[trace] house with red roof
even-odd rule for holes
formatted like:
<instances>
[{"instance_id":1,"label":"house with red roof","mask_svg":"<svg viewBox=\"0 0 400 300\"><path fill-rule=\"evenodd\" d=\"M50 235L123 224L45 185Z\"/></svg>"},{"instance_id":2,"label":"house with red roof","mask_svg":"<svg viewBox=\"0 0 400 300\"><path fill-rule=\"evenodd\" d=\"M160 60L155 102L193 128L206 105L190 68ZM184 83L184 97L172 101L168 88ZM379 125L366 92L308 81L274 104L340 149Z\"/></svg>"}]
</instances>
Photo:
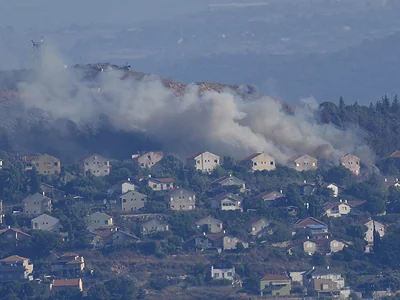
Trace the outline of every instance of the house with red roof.
<instances>
[{"instance_id":1,"label":"house with red roof","mask_svg":"<svg viewBox=\"0 0 400 300\"><path fill-rule=\"evenodd\" d=\"M211 183L212 187L218 189L222 189L230 187L237 187L241 193L245 192L246 187L246 183L242 180L236 177L231 174L229 174L219 178Z\"/></svg>"},{"instance_id":2,"label":"house with red roof","mask_svg":"<svg viewBox=\"0 0 400 300\"><path fill-rule=\"evenodd\" d=\"M311 156L307 154L301 154L303 155L293 157L291 160L292 164L293 163L296 170L301 172L302 171L309 171L316 170L318 167L318 159Z\"/></svg>"},{"instance_id":3,"label":"house with red roof","mask_svg":"<svg viewBox=\"0 0 400 300\"><path fill-rule=\"evenodd\" d=\"M0 243L4 245L6 245L11 248L20 246L22 244L31 238L31 235L28 234L17 228L12 228L8 227L8 228L1 230L0 231Z\"/></svg>"},{"instance_id":4,"label":"house with red roof","mask_svg":"<svg viewBox=\"0 0 400 300\"><path fill-rule=\"evenodd\" d=\"M50 285L50 288L51 292L55 293L62 290L74 290L82 292L83 290L83 286L81 277L76 279L54 279Z\"/></svg>"},{"instance_id":5,"label":"house with red roof","mask_svg":"<svg viewBox=\"0 0 400 300\"><path fill-rule=\"evenodd\" d=\"M77 277L83 274L85 266L85 262L84 257L72 252L68 252L61 254L54 254L54 258L51 263L51 271L55 274L64 278Z\"/></svg>"},{"instance_id":6,"label":"house with red roof","mask_svg":"<svg viewBox=\"0 0 400 300\"><path fill-rule=\"evenodd\" d=\"M132 157L133 162L140 168L146 169L147 168L149 169L154 167L156 165L162 160L164 156L164 152L159 152L149 151L151 152L146 152L142 154L133 154Z\"/></svg>"},{"instance_id":7,"label":"house with red roof","mask_svg":"<svg viewBox=\"0 0 400 300\"><path fill-rule=\"evenodd\" d=\"M258 152L252 154L245 158L241 160L242 165L253 171L271 171L276 169L276 165L275 158L269 155L264 152Z\"/></svg>"},{"instance_id":8,"label":"house with red roof","mask_svg":"<svg viewBox=\"0 0 400 300\"><path fill-rule=\"evenodd\" d=\"M220 165L220 157L217 155L210 152L204 151L200 152L198 152L191 155L186 158L186 162L187 166L191 166L195 168L197 170L205 172L210 172Z\"/></svg>"},{"instance_id":9,"label":"house with red roof","mask_svg":"<svg viewBox=\"0 0 400 300\"><path fill-rule=\"evenodd\" d=\"M13 255L0 260L0 282L11 281L27 281L33 279L32 275L34 266L33 265L28 258L22 257L17 255Z\"/></svg>"},{"instance_id":10,"label":"house with red roof","mask_svg":"<svg viewBox=\"0 0 400 300\"><path fill-rule=\"evenodd\" d=\"M188 248L204 250L215 250L219 252L236 249L238 244L241 243L245 249L249 247L248 243L234 236L228 235L224 232L219 233L214 234L208 233L199 234L192 237L185 242L185 247Z\"/></svg>"},{"instance_id":11,"label":"house with red roof","mask_svg":"<svg viewBox=\"0 0 400 300\"><path fill-rule=\"evenodd\" d=\"M355 201L341 200L338 202L329 202L325 204L323 210L325 215L329 217L340 217L349 214L352 209L355 208L359 207L366 203L366 201Z\"/></svg>"}]
</instances>

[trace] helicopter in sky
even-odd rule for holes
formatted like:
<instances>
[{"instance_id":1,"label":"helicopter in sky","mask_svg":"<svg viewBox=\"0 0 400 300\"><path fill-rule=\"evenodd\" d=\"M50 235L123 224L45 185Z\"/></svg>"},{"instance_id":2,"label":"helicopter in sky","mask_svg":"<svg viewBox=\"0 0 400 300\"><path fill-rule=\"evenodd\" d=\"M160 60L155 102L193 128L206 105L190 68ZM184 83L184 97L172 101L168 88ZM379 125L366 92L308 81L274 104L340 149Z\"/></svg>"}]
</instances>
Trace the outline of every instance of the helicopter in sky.
<instances>
[{"instance_id":1,"label":"helicopter in sky","mask_svg":"<svg viewBox=\"0 0 400 300\"><path fill-rule=\"evenodd\" d=\"M43 45L44 41L43 35L38 43L37 41L31 40L33 49L36 50L37 50Z\"/></svg>"}]
</instances>

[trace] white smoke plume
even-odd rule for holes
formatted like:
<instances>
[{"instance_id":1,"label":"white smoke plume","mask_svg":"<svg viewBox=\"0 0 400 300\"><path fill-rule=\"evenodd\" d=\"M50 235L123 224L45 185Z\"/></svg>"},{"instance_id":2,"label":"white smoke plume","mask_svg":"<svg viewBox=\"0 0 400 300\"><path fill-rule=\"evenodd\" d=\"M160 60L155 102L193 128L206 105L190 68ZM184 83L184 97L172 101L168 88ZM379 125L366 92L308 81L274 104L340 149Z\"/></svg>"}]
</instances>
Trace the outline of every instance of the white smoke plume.
<instances>
[{"instance_id":1,"label":"white smoke plume","mask_svg":"<svg viewBox=\"0 0 400 300\"><path fill-rule=\"evenodd\" d=\"M97 85L102 88L100 93L93 91L93 86L85 81L75 72L63 68L64 62L54 50L47 46L42 51L36 78L32 82L20 84L19 87L25 107L41 109L52 120L68 119L82 127L87 126L95 128L105 115L109 121L118 130L142 132L164 144L164 150L186 155L192 152L207 150L220 155L231 155L237 158L242 158L254 152L263 151L275 157L278 163L286 164L291 157L306 153L336 164L344 153L354 153L364 159L371 158L371 151L365 144L358 130L344 131L340 130L331 125L316 124L313 113L318 104L313 99L309 99L292 114L288 114L282 106L282 102L266 96L255 100L243 100L232 91L219 92L200 92L196 85L187 86L184 96L178 97L170 90L164 87L157 78L147 77L139 82L131 79L121 80L122 71L102 72Z\"/></svg>"}]
</instances>

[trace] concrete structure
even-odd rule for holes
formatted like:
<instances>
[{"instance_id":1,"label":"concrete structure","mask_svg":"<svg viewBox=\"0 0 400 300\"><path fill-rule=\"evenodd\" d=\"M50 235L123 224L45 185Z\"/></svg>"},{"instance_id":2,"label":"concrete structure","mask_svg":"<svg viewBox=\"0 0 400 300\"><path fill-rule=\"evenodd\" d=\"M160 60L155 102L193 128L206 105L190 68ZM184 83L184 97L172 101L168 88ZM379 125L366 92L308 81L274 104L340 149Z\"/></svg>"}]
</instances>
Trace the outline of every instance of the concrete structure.
<instances>
[{"instance_id":1,"label":"concrete structure","mask_svg":"<svg viewBox=\"0 0 400 300\"><path fill-rule=\"evenodd\" d=\"M82 292L83 290L83 286L81 277L77 279L54 279L50 285L50 288L51 292L55 293L59 291L66 290L73 290Z\"/></svg>"},{"instance_id":2,"label":"concrete structure","mask_svg":"<svg viewBox=\"0 0 400 300\"><path fill-rule=\"evenodd\" d=\"M161 232L170 230L169 229L169 225L166 223L160 220L152 218L141 223L141 231L143 235L146 235L151 234L157 232Z\"/></svg>"},{"instance_id":3,"label":"concrete structure","mask_svg":"<svg viewBox=\"0 0 400 300\"><path fill-rule=\"evenodd\" d=\"M43 175L59 174L61 172L61 168L60 161L59 159L53 156L46 154L42 154L44 155L32 156L24 156L23 159L24 164L25 168L25 171L30 171L34 169L40 174Z\"/></svg>"},{"instance_id":4,"label":"concrete structure","mask_svg":"<svg viewBox=\"0 0 400 300\"><path fill-rule=\"evenodd\" d=\"M51 263L51 272L56 275L65 278L69 278L78 277L82 276L85 268L85 262L84 257L79 255L75 253L69 253L60 254L60 255L55 254L55 256Z\"/></svg>"},{"instance_id":5,"label":"concrete structure","mask_svg":"<svg viewBox=\"0 0 400 300\"><path fill-rule=\"evenodd\" d=\"M340 193L342 189L337 185L333 183L330 184L326 186L326 187L331 190L332 190L332 196L337 198Z\"/></svg>"},{"instance_id":6,"label":"concrete structure","mask_svg":"<svg viewBox=\"0 0 400 300\"><path fill-rule=\"evenodd\" d=\"M242 180L241 180L236 177L230 174L225 176L224 176L216 180L211 183L214 188L234 187L238 187L240 192L244 192L246 188L246 183Z\"/></svg>"},{"instance_id":7,"label":"concrete structure","mask_svg":"<svg viewBox=\"0 0 400 300\"><path fill-rule=\"evenodd\" d=\"M233 281L235 278L236 273L235 272L235 268L234 266L227 268L216 268L212 265L210 268L210 275L212 280L219 280L223 279Z\"/></svg>"},{"instance_id":8,"label":"concrete structure","mask_svg":"<svg viewBox=\"0 0 400 300\"><path fill-rule=\"evenodd\" d=\"M29 259L17 255L13 255L0 260L0 282L11 281L28 281L33 279L32 275L34 266L31 263Z\"/></svg>"},{"instance_id":9,"label":"concrete structure","mask_svg":"<svg viewBox=\"0 0 400 300\"><path fill-rule=\"evenodd\" d=\"M355 208L359 207L365 203L365 201L355 201L341 200L338 202L329 202L325 204L323 209L324 211L324 215L326 215L329 217L340 217L349 214L353 208Z\"/></svg>"},{"instance_id":10,"label":"concrete structure","mask_svg":"<svg viewBox=\"0 0 400 300\"><path fill-rule=\"evenodd\" d=\"M319 299L323 297L334 294L338 294L345 286L345 282L344 278L341 273L333 270L330 270L329 266L325 269L313 269L305 274L304 282L307 282L307 287L314 291Z\"/></svg>"},{"instance_id":11,"label":"concrete structure","mask_svg":"<svg viewBox=\"0 0 400 300\"><path fill-rule=\"evenodd\" d=\"M38 216L44 213L53 211L52 210L52 206L51 199L41 194L37 193L35 193L35 194L27 196L22 202L23 209L23 213L27 215Z\"/></svg>"},{"instance_id":12,"label":"concrete structure","mask_svg":"<svg viewBox=\"0 0 400 300\"><path fill-rule=\"evenodd\" d=\"M132 213L137 211L145 207L145 204L147 200L147 196L146 195L136 191L129 191L119 196L117 200L117 209L122 213Z\"/></svg>"},{"instance_id":13,"label":"concrete structure","mask_svg":"<svg viewBox=\"0 0 400 300\"><path fill-rule=\"evenodd\" d=\"M361 223L359 224L366 226L367 228L364 239L366 240L368 244L366 247L366 251L368 254L371 250L374 244L374 228L381 238L385 235L385 225L379 222L372 220L363 220L359 222Z\"/></svg>"},{"instance_id":14,"label":"concrete structure","mask_svg":"<svg viewBox=\"0 0 400 300\"><path fill-rule=\"evenodd\" d=\"M265 218L261 218L253 220L252 220L248 222L247 227L249 234L254 236L261 235L265 232L266 229L270 226L271 222Z\"/></svg>"},{"instance_id":15,"label":"concrete structure","mask_svg":"<svg viewBox=\"0 0 400 300\"><path fill-rule=\"evenodd\" d=\"M192 210L196 208L196 197L195 192L184 189L183 189L178 188L171 191L164 196L164 198L166 202L169 209L179 211Z\"/></svg>"},{"instance_id":16,"label":"concrete structure","mask_svg":"<svg viewBox=\"0 0 400 300\"><path fill-rule=\"evenodd\" d=\"M264 295L268 295L276 297L283 296L289 296L291 291L291 279L285 274L286 275L280 274L269 274L264 276L264 277L260 279L260 294L262 298Z\"/></svg>"},{"instance_id":17,"label":"concrete structure","mask_svg":"<svg viewBox=\"0 0 400 300\"><path fill-rule=\"evenodd\" d=\"M220 165L220 158L219 156L209 152L205 151L201 152L199 152L192 155L186 158L186 164L193 167L197 170L199 170L205 172L210 172Z\"/></svg>"},{"instance_id":18,"label":"concrete structure","mask_svg":"<svg viewBox=\"0 0 400 300\"><path fill-rule=\"evenodd\" d=\"M315 158L307 154L303 154L303 155L296 157L293 160L294 166L297 171L309 171L316 170L318 167L318 159Z\"/></svg>"},{"instance_id":19,"label":"concrete structure","mask_svg":"<svg viewBox=\"0 0 400 300\"><path fill-rule=\"evenodd\" d=\"M245 158L241 161L242 164L248 168L253 171L271 171L276 169L276 166L275 159L271 156L263 152L259 152L261 153L255 153Z\"/></svg>"},{"instance_id":20,"label":"concrete structure","mask_svg":"<svg viewBox=\"0 0 400 300\"><path fill-rule=\"evenodd\" d=\"M340 161L341 165L348 169L356 176L358 176L360 173L360 158L354 155L351 154L347 154L343 156Z\"/></svg>"},{"instance_id":21,"label":"concrete structure","mask_svg":"<svg viewBox=\"0 0 400 300\"><path fill-rule=\"evenodd\" d=\"M210 216L208 216L196 221L196 227L204 232L209 233L218 233L222 231L223 229L223 225L222 221Z\"/></svg>"},{"instance_id":22,"label":"concrete structure","mask_svg":"<svg viewBox=\"0 0 400 300\"><path fill-rule=\"evenodd\" d=\"M88 218L88 224L87 228L90 232L91 231L98 229L102 227L108 226L112 226L113 224L113 218L107 214L102 212L95 212L91 214L90 214Z\"/></svg>"},{"instance_id":23,"label":"concrete structure","mask_svg":"<svg viewBox=\"0 0 400 300\"><path fill-rule=\"evenodd\" d=\"M100 177L101 176L106 176L110 174L111 170L111 165L109 160L97 154L93 154L93 155L87 157L82 160L81 165L81 170L84 175L91 173L92 175Z\"/></svg>"},{"instance_id":24,"label":"concrete structure","mask_svg":"<svg viewBox=\"0 0 400 300\"><path fill-rule=\"evenodd\" d=\"M225 193L218 195L211 199L211 208L219 210L227 211L230 210L236 210L243 211L243 199L241 196L230 193Z\"/></svg>"},{"instance_id":25,"label":"concrete structure","mask_svg":"<svg viewBox=\"0 0 400 300\"><path fill-rule=\"evenodd\" d=\"M149 169L153 167L162 160L164 156L163 152L155 152L151 151L143 154L136 154L132 155L132 159L135 164L140 168L149 168Z\"/></svg>"},{"instance_id":26,"label":"concrete structure","mask_svg":"<svg viewBox=\"0 0 400 300\"><path fill-rule=\"evenodd\" d=\"M37 230L56 231L60 229L61 225L59 221L60 220L56 218L46 214L43 214L31 220L31 228Z\"/></svg>"},{"instance_id":27,"label":"concrete structure","mask_svg":"<svg viewBox=\"0 0 400 300\"><path fill-rule=\"evenodd\" d=\"M173 189L174 178L149 178L148 181L148 186L154 191L165 191Z\"/></svg>"}]
</instances>

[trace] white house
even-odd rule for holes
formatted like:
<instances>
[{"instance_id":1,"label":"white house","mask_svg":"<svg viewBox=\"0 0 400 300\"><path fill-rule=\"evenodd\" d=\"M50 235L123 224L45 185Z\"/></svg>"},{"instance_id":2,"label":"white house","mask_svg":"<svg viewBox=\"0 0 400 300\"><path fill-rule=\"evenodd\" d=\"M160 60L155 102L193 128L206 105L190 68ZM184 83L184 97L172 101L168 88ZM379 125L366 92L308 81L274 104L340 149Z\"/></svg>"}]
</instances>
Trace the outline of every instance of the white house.
<instances>
[{"instance_id":1,"label":"white house","mask_svg":"<svg viewBox=\"0 0 400 300\"><path fill-rule=\"evenodd\" d=\"M164 191L173 189L174 178L149 178L148 182L148 186L154 191Z\"/></svg>"},{"instance_id":2,"label":"white house","mask_svg":"<svg viewBox=\"0 0 400 300\"><path fill-rule=\"evenodd\" d=\"M37 230L43 230L52 231L57 230L60 228L60 224L59 219L56 218L46 214L43 214L31 220L31 228Z\"/></svg>"},{"instance_id":3,"label":"white house","mask_svg":"<svg viewBox=\"0 0 400 300\"><path fill-rule=\"evenodd\" d=\"M209 172L216 168L216 167L220 165L220 158L219 156L209 152L205 151L201 152L199 152L192 155L186 158L186 164L189 166L193 166L197 170L199 170L205 172Z\"/></svg>"},{"instance_id":4,"label":"white house","mask_svg":"<svg viewBox=\"0 0 400 300\"><path fill-rule=\"evenodd\" d=\"M214 266L211 266L211 276L212 280L218 280L222 279L229 280L233 281L235 278L235 268L234 266L226 268L214 268Z\"/></svg>"},{"instance_id":5,"label":"white house","mask_svg":"<svg viewBox=\"0 0 400 300\"><path fill-rule=\"evenodd\" d=\"M366 252L369 253L371 249L374 244L374 228L381 238L385 235L385 225L379 222L372 220L364 220L360 221L360 224L366 226L367 228L364 239L369 243L366 247Z\"/></svg>"},{"instance_id":6,"label":"white house","mask_svg":"<svg viewBox=\"0 0 400 300\"><path fill-rule=\"evenodd\" d=\"M106 226L112 226L113 224L113 218L105 213L101 212L96 212L89 215L88 222L87 230L92 231L100 228Z\"/></svg>"}]
</instances>

